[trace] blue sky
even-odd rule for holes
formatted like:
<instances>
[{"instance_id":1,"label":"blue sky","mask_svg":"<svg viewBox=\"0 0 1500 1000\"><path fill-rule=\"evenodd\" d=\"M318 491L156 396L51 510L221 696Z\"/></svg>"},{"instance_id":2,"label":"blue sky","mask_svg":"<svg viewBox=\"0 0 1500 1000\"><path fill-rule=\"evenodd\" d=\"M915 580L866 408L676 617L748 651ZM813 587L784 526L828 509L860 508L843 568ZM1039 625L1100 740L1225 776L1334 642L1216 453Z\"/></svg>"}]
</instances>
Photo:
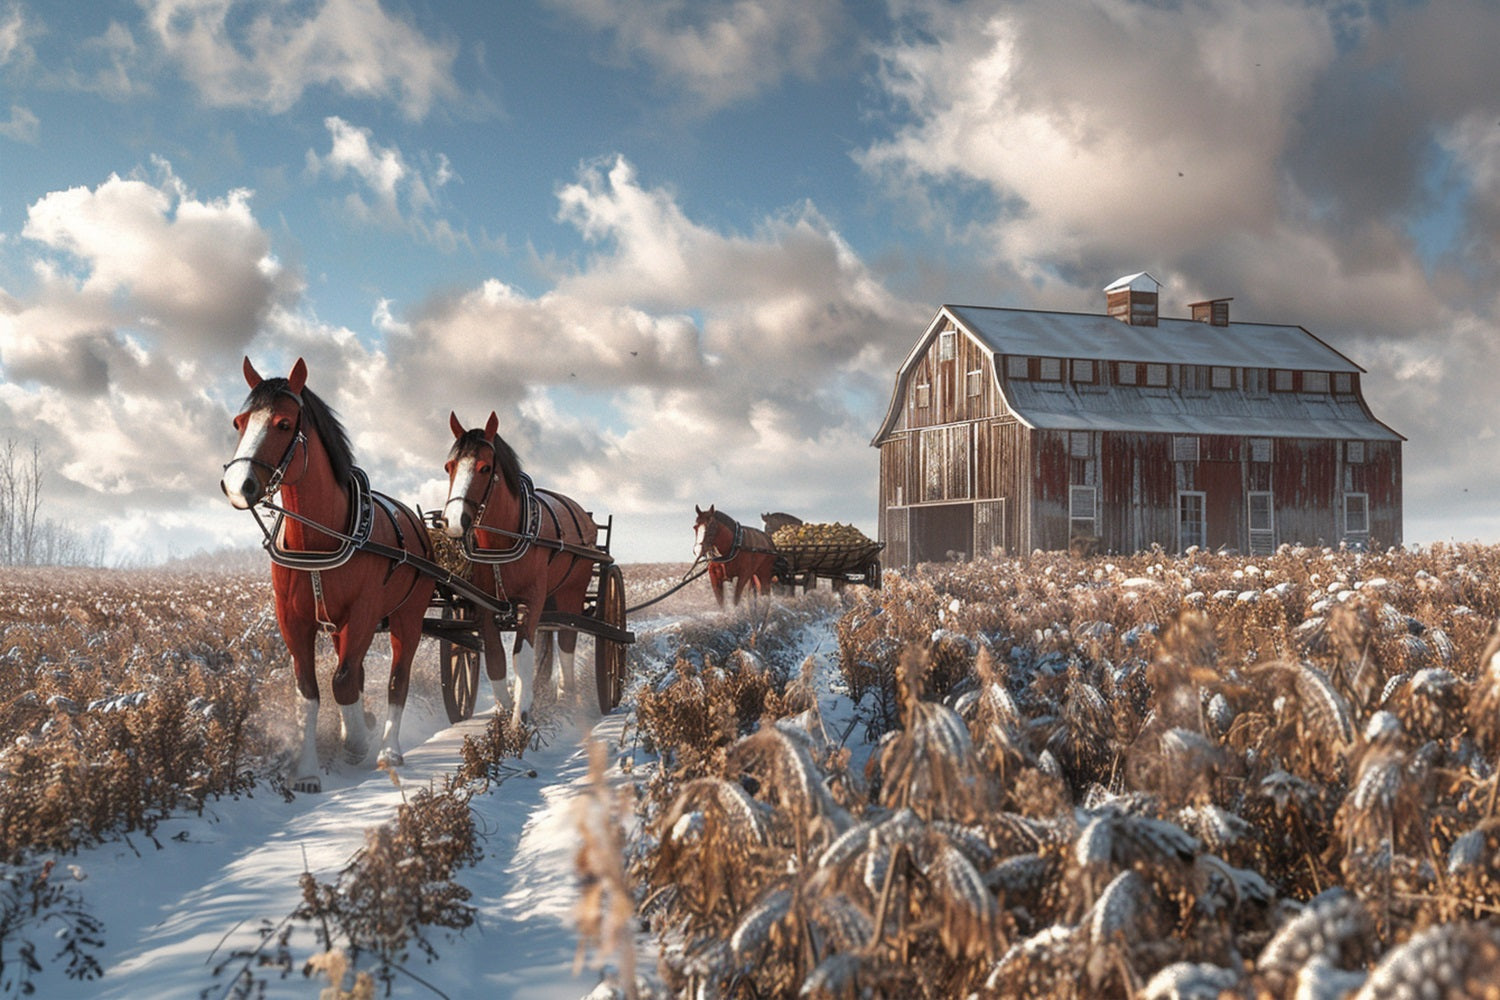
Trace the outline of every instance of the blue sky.
<instances>
[{"instance_id":1,"label":"blue sky","mask_svg":"<svg viewBox=\"0 0 1500 1000\"><path fill-rule=\"evenodd\" d=\"M875 528L875 432L900 358L943 302L1101 311L1104 284L1140 269L1161 277L1167 315L1198 299L1233 295L1236 319L1300 323L1368 369L1365 392L1377 416L1406 436L1406 540L1500 541L1493 382L1500 346L1494 238L1500 210L1500 10L1487 3L1083 2L536 0L532 2L125 0L87 4L0 0L0 439L38 442L49 465L46 513L109 532L111 558L134 561L256 541L255 527L218 494L245 353L266 373L307 357L313 386L342 412L376 487L430 507L440 504L448 409L476 425L493 409L538 480L617 516L617 554L628 560L688 558L692 505L713 502L748 521L770 508Z\"/></svg>"}]
</instances>

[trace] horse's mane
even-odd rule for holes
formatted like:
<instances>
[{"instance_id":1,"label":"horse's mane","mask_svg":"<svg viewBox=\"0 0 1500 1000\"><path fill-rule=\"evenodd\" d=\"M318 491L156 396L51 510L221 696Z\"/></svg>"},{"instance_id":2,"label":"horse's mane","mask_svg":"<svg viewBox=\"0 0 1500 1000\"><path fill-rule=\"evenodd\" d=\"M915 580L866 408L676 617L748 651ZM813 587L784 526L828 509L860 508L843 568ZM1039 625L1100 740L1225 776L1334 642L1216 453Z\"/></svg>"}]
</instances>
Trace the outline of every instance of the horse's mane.
<instances>
[{"instance_id":1,"label":"horse's mane","mask_svg":"<svg viewBox=\"0 0 1500 1000\"><path fill-rule=\"evenodd\" d=\"M342 487L347 487L352 479L354 466L352 450L347 433L334 410L310 389L304 387L300 395L302 403L302 418L321 441L329 458L334 479ZM281 377L264 378L247 396L243 409L247 412L272 405L277 395L289 389L288 379Z\"/></svg>"},{"instance_id":2,"label":"horse's mane","mask_svg":"<svg viewBox=\"0 0 1500 1000\"><path fill-rule=\"evenodd\" d=\"M496 463L507 486L514 495L521 496L523 492L521 477L523 470L518 455L510 445L497 434L491 441L485 438L482 429L476 428L466 431L462 437L456 439L448 455L450 461L456 460L465 450L471 450L479 444L490 444L495 452Z\"/></svg>"}]
</instances>

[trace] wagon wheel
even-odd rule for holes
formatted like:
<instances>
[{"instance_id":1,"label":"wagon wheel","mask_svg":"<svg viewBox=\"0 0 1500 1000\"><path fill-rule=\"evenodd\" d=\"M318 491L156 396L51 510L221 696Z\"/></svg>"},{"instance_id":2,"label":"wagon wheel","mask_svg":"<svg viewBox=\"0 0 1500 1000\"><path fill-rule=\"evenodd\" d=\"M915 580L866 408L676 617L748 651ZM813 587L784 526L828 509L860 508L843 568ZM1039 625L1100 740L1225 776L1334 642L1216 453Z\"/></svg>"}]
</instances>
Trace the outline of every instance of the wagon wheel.
<instances>
[{"instance_id":1,"label":"wagon wheel","mask_svg":"<svg viewBox=\"0 0 1500 1000\"><path fill-rule=\"evenodd\" d=\"M596 635L594 644L596 653L596 684L601 714L610 713L619 703L623 692L626 668L626 650L624 644ZM626 623L626 607L623 574L618 565L601 566L594 617L604 624L623 630Z\"/></svg>"},{"instance_id":2,"label":"wagon wheel","mask_svg":"<svg viewBox=\"0 0 1500 1000\"><path fill-rule=\"evenodd\" d=\"M476 698L480 663L480 652L448 640L440 640L440 675L444 703L449 723L456 724L472 717ZM467 606L445 605L442 610L443 620L470 621L474 618L473 610Z\"/></svg>"},{"instance_id":3,"label":"wagon wheel","mask_svg":"<svg viewBox=\"0 0 1500 1000\"><path fill-rule=\"evenodd\" d=\"M877 559L872 561L865 571L865 584L872 588L879 589L882 585L882 569L880 561Z\"/></svg>"}]
</instances>

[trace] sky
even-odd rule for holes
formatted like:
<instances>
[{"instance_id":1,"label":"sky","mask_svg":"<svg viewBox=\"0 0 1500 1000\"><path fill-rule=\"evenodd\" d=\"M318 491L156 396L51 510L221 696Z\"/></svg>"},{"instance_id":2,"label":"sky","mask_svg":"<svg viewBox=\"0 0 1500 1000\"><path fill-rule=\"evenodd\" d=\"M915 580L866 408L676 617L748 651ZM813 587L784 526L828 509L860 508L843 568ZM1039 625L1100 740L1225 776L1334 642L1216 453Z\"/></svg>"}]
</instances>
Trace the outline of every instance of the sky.
<instances>
[{"instance_id":1,"label":"sky","mask_svg":"<svg viewBox=\"0 0 1500 1000\"><path fill-rule=\"evenodd\" d=\"M444 501L449 412L478 427L492 410L536 481L615 518L614 554L623 561L690 560L694 506L714 504L752 525L769 509L876 530L877 431L901 360L943 303L1102 312L1105 284L1142 269L1162 280L1162 314L1186 316L1189 302L1232 295L1234 320L1300 324L1368 370L1363 387L1375 415L1405 437L1405 541L1500 541L1495 393L1500 347L1500 7L1484 2L823 0L98 0L0 0L0 437L42 450L45 515L106 536L108 561L130 565L259 542L258 528L219 493L220 468L233 452L244 355L269 376L306 359L310 386L339 411L375 488L431 510Z\"/></svg>"}]
</instances>

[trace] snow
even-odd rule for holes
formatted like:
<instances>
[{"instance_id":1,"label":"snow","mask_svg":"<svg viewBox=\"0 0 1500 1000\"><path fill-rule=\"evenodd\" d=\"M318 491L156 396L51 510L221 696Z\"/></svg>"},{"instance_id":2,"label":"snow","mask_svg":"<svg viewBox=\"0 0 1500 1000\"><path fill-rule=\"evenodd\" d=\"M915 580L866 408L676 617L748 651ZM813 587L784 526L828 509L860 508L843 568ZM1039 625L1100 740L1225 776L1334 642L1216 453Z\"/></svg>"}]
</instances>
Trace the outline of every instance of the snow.
<instances>
[{"instance_id":1,"label":"snow","mask_svg":"<svg viewBox=\"0 0 1500 1000\"><path fill-rule=\"evenodd\" d=\"M57 876L73 865L83 879L74 885L91 914L103 921L105 946L96 953L105 975L92 981L68 980L60 963L50 963L52 926L28 931L46 968L33 979L37 996L50 998L226 997L245 961L236 959L217 977L214 968L260 945L262 925L279 926L300 903L299 878L306 868L322 882L332 882L364 843L365 831L392 818L404 794L439 783L457 767L464 736L482 732L493 706L483 684L474 720L448 727L440 705L409 704L403 729L408 748L397 787L384 771L347 768L324 775L324 791L285 801L269 788L258 788L252 797L211 801L202 816L176 816L161 823L150 836L140 833L59 859ZM517 771L470 801L485 856L453 877L471 891L477 922L463 933L427 928L439 958L430 962L414 948L406 967L423 981L397 976L392 997L490 996L529 1000L578 1000L591 994L602 980L598 965L587 964L575 975L576 933L574 854L578 845L573 803L587 786L589 740L604 739L618 762L629 704L602 718L586 710L557 724L545 745L512 762ZM289 942L295 965L285 976L277 969L251 969L266 982L266 998L307 998L327 983L305 980L300 965L319 951L312 928L298 923ZM807 655L829 656L837 647L831 619L807 627L799 643ZM639 940L637 966L646 975L656 965L649 941ZM650 642L651 620L632 623L640 639ZM833 696L824 690L819 699L831 711ZM612 961L592 954L589 963Z\"/></svg>"}]
</instances>

